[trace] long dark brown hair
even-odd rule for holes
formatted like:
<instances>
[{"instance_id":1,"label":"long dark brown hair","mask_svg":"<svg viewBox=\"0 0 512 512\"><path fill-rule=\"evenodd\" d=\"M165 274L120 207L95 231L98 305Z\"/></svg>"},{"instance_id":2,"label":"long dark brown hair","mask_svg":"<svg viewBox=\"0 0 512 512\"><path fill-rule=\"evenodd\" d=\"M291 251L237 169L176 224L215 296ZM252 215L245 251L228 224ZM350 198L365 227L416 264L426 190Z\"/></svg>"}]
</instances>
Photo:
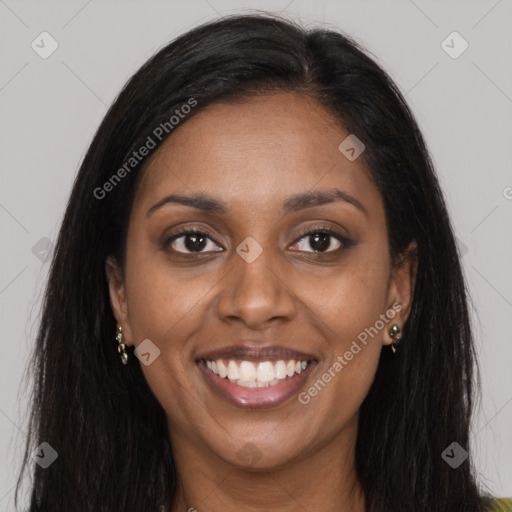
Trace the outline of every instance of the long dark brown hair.
<instances>
[{"instance_id":1,"label":"long dark brown hair","mask_svg":"<svg viewBox=\"0 0 512 512\"><path fill-rule=\"evenodd\" d=\"M162 123L169 122L170 115L193 98L198 103L181 123L214 101L240 100L261 92L298 91L318 100L366 145L364 156L384 202L391 254L395 262L413 239L418 246L418 268L411 313L403 329L403 340L396 355L383 348L374 382L360 409L359 429L356 450L356 466L370 512L482 512L490 502L477 482L471 456L455 470L440 455L454 441L470 453L468 434L478 376L468 312L466 290L453 232L445 203L423 138L408 106L392 80L354 40L333 30L305 28L276 16L260 14L226 17L191 30L161 49L130 79L109 110L90 145L73 186L54 253L38 335L30 363L34 383L26 449L16 491L16 504L25 472L31 471L30 512L96 512L159 511L162 504L171 510L178 481L164 410L153 395L134 356L126 367L121 364L115 339L116 324L110 306L104 263L109 255L124 263L125 243L131 205L144 169L144 161L114 182L103 199L98 192ZM59 453L58 459L46 470L31 461L31 452L45 440ZM172 130L156 143L155 151Z\"/></svg>"}]
</instances>

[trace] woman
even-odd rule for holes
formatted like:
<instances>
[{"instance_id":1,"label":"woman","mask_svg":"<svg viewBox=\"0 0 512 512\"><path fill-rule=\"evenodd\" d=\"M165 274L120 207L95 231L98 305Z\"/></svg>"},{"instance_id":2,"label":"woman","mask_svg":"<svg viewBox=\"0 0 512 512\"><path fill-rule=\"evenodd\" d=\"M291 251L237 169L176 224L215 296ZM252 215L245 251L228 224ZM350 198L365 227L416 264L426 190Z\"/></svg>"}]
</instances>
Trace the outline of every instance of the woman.
<instances>
[{"instance_id":1,"label":"woman","mask_svg":"<svg viewBox=\"0 0 512 512\"><path fill-rule=\"evenodd\" d=\"M24 468L32 454L35 461L30 511L284 510L333 511L483 511L499 505L479 487L469 452L468 433L473 403L474 353L464 284L452 228L427 149L413 116L389 76L349 38L329 30L306 30L274 16L233 16L193 29L159 51L130 80L105 117L89 149L76 179L57 243L33 362L37 377Z\"/></svg>"}]
</instances>

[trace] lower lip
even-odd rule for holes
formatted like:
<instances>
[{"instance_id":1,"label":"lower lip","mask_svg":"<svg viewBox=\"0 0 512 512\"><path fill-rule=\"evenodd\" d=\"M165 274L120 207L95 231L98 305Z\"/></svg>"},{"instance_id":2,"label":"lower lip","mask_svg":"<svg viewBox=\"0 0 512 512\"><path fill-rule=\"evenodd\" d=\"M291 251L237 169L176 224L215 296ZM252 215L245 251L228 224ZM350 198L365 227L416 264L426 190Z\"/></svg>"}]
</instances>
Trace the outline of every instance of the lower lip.
<instances>
[{"instance_id":1,"label":"lower lip","mask_svg":"<svg viewBox=\"0 0 512 512\"><path fill-rule=\"evenodd\" d=\"M230 403L238 407L252 409L272 408L281 405L295 395L301 389L316 363L313 360L301 373L285 379L275 385L261 388L247 388L233 383L226 378L222 378L209 370L202 360L198 365L209 386L223 398Z\"/></svg>"}]
</instances>

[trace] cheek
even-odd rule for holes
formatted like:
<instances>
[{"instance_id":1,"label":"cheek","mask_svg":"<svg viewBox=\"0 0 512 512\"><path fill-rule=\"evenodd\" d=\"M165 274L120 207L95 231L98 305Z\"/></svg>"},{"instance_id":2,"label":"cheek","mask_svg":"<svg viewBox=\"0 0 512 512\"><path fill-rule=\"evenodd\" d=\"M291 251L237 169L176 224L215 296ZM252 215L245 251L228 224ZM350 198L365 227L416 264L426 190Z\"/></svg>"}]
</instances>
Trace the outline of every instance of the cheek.
<instances>
[{"instance_id":1,"label":"cheek","mask_svg":"<svg viewBox=\"0 0 512 512\"><path fill-rule=\"evenodd\" d=\"M126 263L126 284L128 308L130 323L134 337L136 343L146 338L154 339L156 343L166 344L166 349L173 349L168 344L168 339L179 340L180 334L190 330L190 326L197 322L197 314L201 307L201 302L207 300L209 291L214 287L215 282L211 276L207 277L194 276L194 272L183 268L173 268L167 261L163 253L142 243L134 243L128 249L129 256ZM173 345L179 344L174 340Z\"/></svg>"},{"instance_id":2,"label":"cheek","mask_svg":"<svg viewBox=\"0 0 512 512\"><path fill-rule=\"evenodd\" d=\"M343 351L346 346L362 332L373 326L385 310L387 303L389 264L386 258L382 258L379 251L368 251L361 248L349 256L342 264L323 276L305 274L297 281L301 285L296 294L303 298L312 313L311 317L319 320L319 326L327 335L333 346Z\"/></svg>"},{"instance_id":3,"label":"cheek","mask_svg":"<svg viewBox=\"0 0 512 512\"><path fill-rule=\"evenodd\" d=\"M371 255L370 251L359 251L327 279L309 278L304 280L302 295L309 289L308 309L312 318L323 335L326 359L321 366L315 381L316 385L306 391L312 402L316 400L317 406L327 415L340 421L348 419L359 408L371 385L378 365L385 331L392 324L391 316L386 316L388 272L389 268L386 258L379 258L380 250ZM332 408L332 402L343 405L339 408Z\"/></svg>"},{"instance_id":4,"label":"cheek","mask_svg":"<svg viewBox=\"0 0 512 512\"><path fill-rule=\"evenodd\" d=\"M184 429L188 421L200 421L201 411L189 405L198 403L193 398L197 393L190 378L191 362L193 355L189 340L193 338L194 332L200 330L204 316L204 307L215 287L216 280L211 276L194 277L192 272L172 268L161 254L134 244L126 265L126 286L130 324L136 345L145 339L149 339L160 349L160 355L149 365L140 365L149 386L157 399L166 411L181 411L173 415L174 421L179 421Z\"/></svg>"}]
</instances>

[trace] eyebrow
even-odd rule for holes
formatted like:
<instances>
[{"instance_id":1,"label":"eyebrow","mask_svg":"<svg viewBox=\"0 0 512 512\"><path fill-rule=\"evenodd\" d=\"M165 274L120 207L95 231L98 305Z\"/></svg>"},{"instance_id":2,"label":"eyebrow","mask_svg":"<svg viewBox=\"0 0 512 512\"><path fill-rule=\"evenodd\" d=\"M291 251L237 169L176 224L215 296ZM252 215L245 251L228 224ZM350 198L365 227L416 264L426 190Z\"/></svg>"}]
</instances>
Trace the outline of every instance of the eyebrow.
<instances>
[{"instance_id":1,"label":"eyebrow","mask_svg":"<svg viewBox=\"0 0 512 512\"><path fill-rule=\"evenodd\" d=\"M283 204L283 212L287 214L311 207L320 206L338 201L342 201L350 204L356 207L368 216L368 211L360 201L347 193L336 188L333 189L319 190L291 195ZM216 198L199 193L199 194L184 195L172 194L165 197L159 201L148 210L146 217L150 216L154 212L165 205L173 203L195 208L206 212L220 214L229 214L229 209L226 203Z\"/></svg>"}]
</instances>

